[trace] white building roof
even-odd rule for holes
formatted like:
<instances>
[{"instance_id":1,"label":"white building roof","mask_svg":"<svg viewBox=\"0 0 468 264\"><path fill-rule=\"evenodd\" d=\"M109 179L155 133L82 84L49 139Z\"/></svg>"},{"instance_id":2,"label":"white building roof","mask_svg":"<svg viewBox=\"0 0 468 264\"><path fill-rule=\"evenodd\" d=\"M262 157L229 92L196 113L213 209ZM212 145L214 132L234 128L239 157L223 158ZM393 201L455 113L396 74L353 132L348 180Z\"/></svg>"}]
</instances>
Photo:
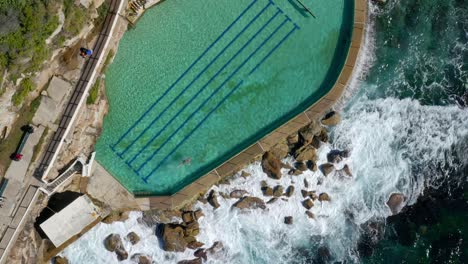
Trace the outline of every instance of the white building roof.
<instances>
[{"instance_id":1,"label":"white building roof","mask_svg":"<svg viewBox=\"0 0 468 264\"><path fill-rule=\"evenodd\" d=\"M89 198L85 194L75 200L59 212L55 214L40 225L41 228L56 247L58 247L72 237L77 234L94 221L100 216L99 208L95 206Z\"/></svg>"}]
</instances>

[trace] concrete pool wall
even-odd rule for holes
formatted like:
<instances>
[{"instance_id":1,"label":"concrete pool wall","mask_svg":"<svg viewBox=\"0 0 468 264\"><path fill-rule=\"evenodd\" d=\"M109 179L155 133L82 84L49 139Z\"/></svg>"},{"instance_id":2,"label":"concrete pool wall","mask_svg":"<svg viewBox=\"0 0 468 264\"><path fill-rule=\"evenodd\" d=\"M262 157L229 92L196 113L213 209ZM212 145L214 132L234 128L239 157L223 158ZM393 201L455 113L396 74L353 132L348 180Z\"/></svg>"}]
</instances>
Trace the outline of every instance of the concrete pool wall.
<instances>
[{"instance_id":1,"label":"concrete pool wall","mask_svg":"<svg viewBox=\"0 0 468 264\"><path fill-rule=\"evenodd\" d=\"M297 115L250 146L228 160L216 168L185 187L176 193L170 196L144 197L145 193L136 194L137 201L142 210L155 209L173 209L181 206L190 201L199 194L206 191L214 184L224 178L232 175L255 158L267 151L279 141L296 132L302 127L308 124L313 120L317 120L325 114L341 96L352 74L360 49L364 36L367 8L367 0L354 0L354 19L351 42L345 62L335 83L329 91L319 100L302 112Z\"/></svg>"}]
</instances>

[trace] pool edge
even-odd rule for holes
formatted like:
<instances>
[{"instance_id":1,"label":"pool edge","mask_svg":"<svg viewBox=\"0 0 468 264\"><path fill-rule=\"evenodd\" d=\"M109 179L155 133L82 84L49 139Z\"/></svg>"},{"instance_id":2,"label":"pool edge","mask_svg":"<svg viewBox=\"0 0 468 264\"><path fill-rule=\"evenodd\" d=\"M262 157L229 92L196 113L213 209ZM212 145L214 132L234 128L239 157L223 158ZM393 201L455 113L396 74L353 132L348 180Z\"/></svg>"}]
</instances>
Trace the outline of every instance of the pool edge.
<instances>
[{"instance_id":1,"label":"pool edge","mask_svg":"<svg viewBox=\"0 0 468 264\"><path fill-rule=\"evenodd\" d=\"M206 191L214 184L222 179L231 175L263 153L268 150L282 139L295 132L315 119L320 118L328 110L332 107L341 96L346 88L354 70L364 36L367 14L367 0L354 0L354 10L352 38L344 64L338 77L331 89L311 106L277 128L253 144L232 157L216 168L180 190L174 194L169 196L151 196L145 197L134 195L142 210L157 209L173 209L178 208L193 200L197 195Z\"/></svg>"}]
</instances>

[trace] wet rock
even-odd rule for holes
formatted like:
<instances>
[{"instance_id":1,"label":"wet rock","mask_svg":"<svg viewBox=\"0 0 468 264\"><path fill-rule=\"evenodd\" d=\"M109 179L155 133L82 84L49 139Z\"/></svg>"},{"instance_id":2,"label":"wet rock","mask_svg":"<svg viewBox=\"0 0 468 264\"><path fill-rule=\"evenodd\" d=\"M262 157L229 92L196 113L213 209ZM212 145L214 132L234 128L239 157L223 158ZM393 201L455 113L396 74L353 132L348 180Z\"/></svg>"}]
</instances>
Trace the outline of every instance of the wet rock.
<instances>
[{"instance_id":1,"label":"wet rock","mask_svg":"<svg viewBox=\"0 0 468 264\"><path fill-rule=\"evenodd\" d=\"M294 224L293 223L293 217L291 216L286 216L284 219L284 223L288 225Z\"/></svg>"},{"instance_id":2,"label":"wet rock","mask_svg":"<svg viewBox=\"0 0 468 264\"><path fill-rule=\"evenodd\" d=\"M320 263L329 263L331 260L331 254L329 249L325 246L322 246L318 248L317 255L317 262Z\"/></svg>"},{"instance_id":3,"label":"wet rock","mask_svg":"<svg viewBox=\"0 0 468 264\"><path fill-rule=\"evenodd\" d=\"M327 131L325 127L324 129L323 126L320 132L317 136L317 139L320 140L320 141L325 143L329 141L328 131Z\"/></svg>"},{"instance_id":4,"label":"wet rock","mask_svg":"<svg viewBox=\"0 0 468 264\"><path fill-rule=\"evenodd\" d=\"M200 258L197 258L189 260L183 260L176 263L178 264L202 264L202 259Z\"/></svg>"},{"instance_id":5,"label":"wet rock","mask_svg":"<svg viewBox=\"0 0 468 264\"><path fill-rule=\"evenodd\" d=\"M280 179L282 175L281 172L281 161L274 155L270 152L265 152L263 156L262 155L262 160L261 164L262 166L263 172L267 174L268 177L275 179Z\"/></svg>"},{"instance_id":6,"label":"wet rock","mask_svg":"<svg viewBox=\"0 0 468 264\"><path fill-rule=\"evenodd\" d=\"M184 240L186 241L187 245L188 248L188 244L196 242L196 238L193 236L186 236L188 235L184 236Z\"/></svg>"},{"instance_id":7,"label":"wet rock","mask_svg":"<svg viewBox=\"0 0 468 264\"><path fill-rule=\"evenodd\" d=\"M320 193L318 199L320 202L327 201L331 201L331 200L328 194L326 193Z\"/></svg>"},{"instance_id":8,"label":"wet rock","mask_svg":"<svg viewBox=\"0 0 468 264\"><path fill-rule=\"evenodd\" d=\"M298 169L293 169L295 168L291 169L288 173L289 175L296 176L300 175L304 172Z\"/></svg>"},{"instance_id":9,"label":"wet rock","mask_svg":"<svg viewBox=\"0 0 468 264\"><path fill-rule=\"evenodd\" d=\"M311 160L316 161L318 158L316 151L316 149L311 146L306 146L296 151L296 155L295 157L297 161L304 161Z\"/></svg>"},{"instance_id":10,"label":"wet rock","mask_svg":"<svg viewBox=\"0 0 468 264\"><path fill-rule=\"evenodd\" d=\"M69 262L67 258L65 257L59 256L57 256L53 258L53 262L51 263L60 264L68 264Z\"/></svg>"},{"instance_id":11,"label":"wet rock","mask_svg":"<svg viewBox=\"0 0 468 264\"><path fill-rule=\"evenodd\" d=\"M267 204L271 204L277 201L279 199L275 197L273 198L271 198L268 202L267 200Z\"/></svg>"},{"instance_id":12,"label":"wet rock","mask_svg":"<svg viewBox=\"0 0 468 264\"><path fill-rule=\"evenodd\" d=\"M210 205L216 209L217 208L220 206L219 201L218 203L216 192L213 190L212 189L208 196L207 200Z\"/></svg>"},{"instance_id":13,"label":"wet rock","mask_svg":"<svg viewBox=\"0 0 468 264\"><path fill-rule=\"evenodd\" d=\"M343 171L346 176L351 177L353 176L349 167L346 163L345 165L342 169L341 171Z\"/></svg>"},{"instance_id":14,"label":"wet rock","mask_svg":"<svg viewBox=\"0 0 468 264\"><path fill-rule=\"evenodd\" d=\"M275 186L275 187L273 191L273 196L278 197L282 196L284 191L284 190L283 186L279 185Z\"/></svg>"},{"instance_id":15,"label":"wet rock","mask_svg":"<svg viewBox=\"0 0 468 264\"><path fill-rule=\"evenodd\" d=\"M288 155L289 151L289 146L288 146L286 141L279 143L274 146L270 149L270 152L276 157L280 159L282 159L286 157Z\"/></svg>"},{"instance_id":16,"label":"wet rock","mask_svg":"<svg viewBox=\"0 0 468 264\"><path fill-rule=\"evenodd\" d=\"M194 249L199 248L205 245L204 244L204 243L196 241L191 241L193 242L188 243L187 247L191 249Z\"/></svg>"},{"instance_id":17,"label":"wet rock","mask_svg":"<svg viewBox=\"0 0 468 264\"><path fill-rule=\"evenodd\" d=\"M310 198L314 201L318 199L318 196L315 191L310 191L308 197L309 195L309 199Z\"/></svg>"},{"instance_id":18,"label":"wet rock","mask_svg":"<svg viewBox=\"0 0 468 264\"><path fill-rule=\"evenodd\" d=\"M264 196L273 196L273 189L267 186L268 187L262 187L261 189Z\"/></svg>"},{"instance_id":19,"label":"wet rock","mask_svg":"<svg viewBox=\"0 0 468 264\"><path fill-rule=\"evenodd\" d=\"M288 164L282 162L281 165L282 168L288 169L292 169L292 166Z\"/></svg>"},{"instance_id":20,"label":"wet rock","mask_svg":"<svg viewBox=\"0 0 468 264\"><path fill-rule=\"evenodd\" d=\"M131 243L133 245L137 244L140 240L140 238L135 232L131 232L129 233L128 233L126 237L127 237L127 238Z\"/></svg>"},{"instance_id":21,"label":"wet rock","mask_svg":"<svg viewBox=\"0 0 468 264\"><path fill-rule=\"evenodd\" d=\"M312 212L308 211L305 211L305 214L309 217L307 218L314 219L315 217L315 216Z\"/></svg>"},{"instance_id":22,"label":"wet rock","mask_svg":"<svg viewBox=\"0 0 468 264\"><path fill-rule=\"evenodd\" d=\"M290 197L294 194L295 188L293 185L291 185L287 187L285 194L285 196Z\"/></svg>"},{"instance_id":23,"label":"wet rock","mask_svg":"<svg viewBox=\"0 0 468 264\"><path fill-rule=\"evenodd\" d=\"M199 249L194 252L194 256L198 258L203 258L201 259L207 260L207 254L205 249L203 248L201 248Z\"/></svg>"},{"instance_id":24,"label":"wet rock","mask_svg":"<svg viewBox=\"0 0 468 264\"><path fill-rule=\"evenodd\" d=\"M341 120L340 114L338 112L332 111L328 113L327 113L321 121L322 124L328 126L334 126L338 124Z\"/></svg>"},{"instance_id":25,"label":"wet rock","mask_svg":"<svg viewBox=\"0 0 468 264\"><path fill-rule=\"evenodd\" d=\"M116 249L115 254L116 252L117 258L120 261L122 261L128 258L128 253L123 247L121 248Z\"/></svg>"},{"instance_id":26,"label":"wet rock","mask_svg":"<svg viewBox=\"0 0 468 264\"><path fill-rule=\"evenodd\" d=\"M378 244L384 237L385 231L385 220L381 219L374 219L360 225L361 229L361 234L360 238L358 242L358 250L360 255L368 257L372 256L374 249Z\"/></svg>"},{"instance_id":27,"label":"wet rock","mask_svg":"<svg viewBox=\"0 0 468 264\"><path fill-rule=\"evenodd\" d=\"M158 227L161 229L160 236L163 244L163 248L165 251L182 252L184 251L188 244L184 238L185 234L184 227L178 224L168 223L170 224L162 224Z\"/></svg>"},{"instance_id":28,"label":"wet rock","mask_svg":"<svg viewBox=\"0 0 468 264\"><path fill-rule=\"evenodd\" d=\"M282 198L280 199L286 202L289 200L285 198Z\"/></svg>"},{"instance_id":29,"label":"wet rock","mask_svg":"<svg viewBox=\"0 0 468 264\"><path fill-rule=\"evenodd\" d=\"M304 186L305 188L309 188L309 184L307 180L305 179L302 181L304 182Z\"/></svg>"},{"instance_id":30,"label":"wet rock","mask_svg":"<svg viewBox=\"0 0 468 264\"><path fill-rule=\"evenodd\" d=\"M187 211L182 213L182 218L183 222L188 223L190 223L194 221L195 219L195 217L192 211Z\"/></svg>"},{"instance_id":31,"label":"wet rock","mask_svg":"<svg viewBox=\"0 0 468 264\"><path fill-rule=\"evenodd\" d=\"M320 166L320 169L324 175L325 176L329 175L330 173L334 171L334 165L329 163L325 163Z\"/></svg>"},{"instance_id":32,"label":"wet rock","mask_svg":"<svg viewBox=\"0 0 468 264\"><path fill-rule=\"evenodd\" d=\"M242 171L241 173L241 177L246 178L252 175L250 174L252 173L245 172L247 171Z\"/></svg>"},{"instance_id":33,"label":"wet rock","mask_svg":"<svg viewBox=\"0 0 468 264\"><path fill-rule=\"evenodd\" d=\"M311 199L307 199L302 202L302 203L304 207L308 210L314 206L314 204L312 200Z\"/></svg>"},{"instance_id":34,"label":"wet rock","mask_svg":"<svg viewBox=\"0 0 468 264\"><path fill-rule=\"evenodd\" d=\"M115 252L116 250L117 249L123 246L122 241L120 235L116 234L111 234L105 238L104 243L106 249L111 252Z\"/></svg>"},{"instance_id":35,"label":"wet rock","mask_svg":"<svg viewBox=\"0 0 468 264\"><path fill-rule=\"evenodd\" d=\"M312 171L317 171L318 168L316 162L312 161L313 160L308 160L306 163L307 168Z\"/></svg>"},{"instance_id":36,"label":"wet rock","mask_svg":"<svg viewBox=\"0 0 468 264\"><path fill-rule=\"evenodd\" d=\"M322 142L318 136L314 136L311 143L311 146L315 148L315 149L319 149L321 146Z\"/></svg>"},{"instance_id":37,"label":"wet rock","mask_svg":"<svg viewBox=\"0 0 468 264\"><path fill-rule=\"evenodd\" d=\"M248 194L248 192L244 190L234 190L230 193L229 197L230 195L230 198L240 198L247 194Z\"/></svg>"},{"instance_id":38,"label":"wet rock","mask_svg":"<svg viewBox=\"0 0 468 264\"><path fill-rule=\"evenodd\" d=\"M399 193L392 193L389 198L386 204L390 209L391 210L393 215L395 215L399 213L404 206L405 204L406 198L403 194Z\"/></svg>"},{"instance_id":39,"label":"wet rock","mask_svg":"<svg viewBox=\"0 0 468 264\"><path fill-rule=\"evenodd\" d=\"M310 124L304 127L299 130L299 143L303 145L306 145L311 143L313 139L314 136L319 134L321 130L321 125L316 121L312 121Z\"/></svg>"},{"instance_id":40,"label":"wet rock","mask_svg":"<svg viewBox=\"0 0 468 264\"><path fill-rule=\"evenodd\" d=\"M309 195L309 191L305 190L301 190L301 195L302 193L303 198L305 198Z\"/></svg>"},{"instance_id":41,"label":"wet rock","mask_svg":"<svg viewBox=\"0 0 468 264\"><path fill-rule=\"evenodd\" d=\"M296 169L302 171L306 171L308 169L306 164L303 162L296 162L294 165Z\"/></svg>"},{"instance_id":42,"label":"wet rock","mask_svg":"<svg viewBox=\"0 0 468 264\"><path fill-rule=\"evenodd\" d=\"M260 183L261 187L268 187L268 183L264 180L263 179Z\"/></svg>"},{"instance_id":43,"label":"wet rock","mask_svg":"<svg viewBox=\"0 0 468 264\"><path fill-rule=\"evenodd\" d=\"M137 263L140 264L152 264L152 260L151 257L145 255L139 254L134 254L131 258L132 261Z\"/></svg>"},{"instance_id":44,"label":"wet rock","mask_svg":"<svg viewBox=\"0 0 468 264\"><path fill-rule=\"evenodd\" d=\"M298 134L295 134L291 135L287 137L287 141L288 145L292 146L296 145L299 141L299 136Z\"/></svg>"},{"instance_id":45,"label":"wet rock","mask_svg":"<svg viewBox=\"0 0 468 264\"><path fill-rule=\"evenodd\" d=\"M212 255L222 251L224 250L224 246L222 242L221 241L217 241L215 242L214 242L212 246L206 250L207 253Z\"/></svg>"},{"instance_id":46,"label":"wet rock","mask_svg":"<svg viewBox=\"0 0 468 264\"><path fill-rule=\"evenodd\" d=\"M261 209L265 209L266 207L265 202L261 199L257 197L253 197L247 196L240 199L234 204L233 205L233 206L242 210L247 209L256 209L260 208Z\"/></svg>"},{"instance_id":47,"label":"wet rock","mask_svg":"<svg viewBox=\"0 0 468 264\"><path fill-rule=\"evenodd\" d=\"M350 155L350 154L349 150L342 150L344 151L336 150L332 150L327 154L327 158L328 162L333 163L338 163L342 161L344 159L349 157Z\"/></svg>"},{"instance_id":48,"label":"wet rock","mask_svg":"<svg viewBox=\"0 0 468 264\"><path fill-rule=\"evenodd\" d=\"M200 209L196 209L198 210L194 211L194 214L195 220L199 220L200 218L204 216L203 211Z\"/></svg>"},{"instance_id":49,"label":"wet rock","mask_svg":"<svg viewBox=\"0 0 468 264\"><path fill-rule=\"evenodd\" d=\"M184 227L184 236L197 236L199 233L199 226L198 222L192 222L188 224Z\"/></svg>"}]
</instances>

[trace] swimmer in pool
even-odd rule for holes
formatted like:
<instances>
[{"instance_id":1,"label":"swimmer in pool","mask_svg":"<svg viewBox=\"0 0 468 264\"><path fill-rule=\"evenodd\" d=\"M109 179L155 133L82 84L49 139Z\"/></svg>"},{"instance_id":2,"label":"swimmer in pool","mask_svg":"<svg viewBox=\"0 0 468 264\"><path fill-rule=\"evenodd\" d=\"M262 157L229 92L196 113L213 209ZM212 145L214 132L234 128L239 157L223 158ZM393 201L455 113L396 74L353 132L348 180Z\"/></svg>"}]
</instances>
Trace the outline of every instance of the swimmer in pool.
<instances>
[{"instance_id":1,"label":"swimmer in pool","mask_svg":"<svg viewBox=\"0 0 468 264\"><path fill-rule=\"evenodd\" d=\"M191 157L189 157L185 159L179 164L179 166L190 165L192 160Z\"/></svg>"}]
</instances>

